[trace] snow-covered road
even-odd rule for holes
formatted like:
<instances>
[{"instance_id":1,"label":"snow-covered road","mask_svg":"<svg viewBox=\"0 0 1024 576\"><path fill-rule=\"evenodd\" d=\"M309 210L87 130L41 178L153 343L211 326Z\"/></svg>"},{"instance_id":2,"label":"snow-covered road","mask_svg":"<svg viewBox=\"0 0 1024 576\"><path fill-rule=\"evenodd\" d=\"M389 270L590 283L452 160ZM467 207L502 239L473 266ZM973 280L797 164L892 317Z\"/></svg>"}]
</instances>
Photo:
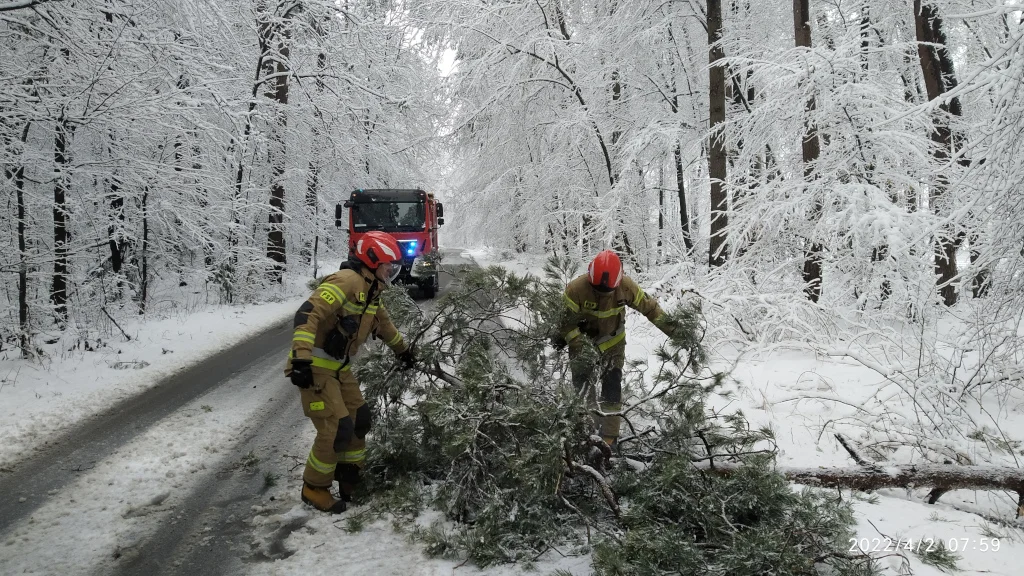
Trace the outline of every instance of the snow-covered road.
<instances>
[{"instance_id":1,"label":"snow-covered road","mask_svg":"<svg viewBox=\"0 0 1024 576\"><path fill-rule=\"evenodd\" d=\"M239 520L248 515L250 505L246 499L259 496L266 472L285 479L291 465L268 453L279 438L288 448L303 434L301 413L288 382L282 378L280 352L250 357L247 363L235 367L234 375L219 382L151 424L152 412L161 412L155 405L139 419L144 423L119 423L124 427L109 436L91 436L83 450L88 454L111 452L71 473L58 462L39 471L44 476L30 477L23 491L44 501L29 514L4 527L4 552L0 559L0 573L71 574L100 573L158 573L192 554L197 532L209 512L221 509ZM279 352L286 344L291 331L285 325L250 342ZM205 525L210 534L222 537L225 531L220 523ZM148 393L153 395L182 382L176 379ZM19 496L15 504L30 505L26 496ZM145 426L136 436L122 432ZM247 480L259 476L252 491ZM219 361L219 357L204 362L200 367Z\"/></svg>"}]
</instances>

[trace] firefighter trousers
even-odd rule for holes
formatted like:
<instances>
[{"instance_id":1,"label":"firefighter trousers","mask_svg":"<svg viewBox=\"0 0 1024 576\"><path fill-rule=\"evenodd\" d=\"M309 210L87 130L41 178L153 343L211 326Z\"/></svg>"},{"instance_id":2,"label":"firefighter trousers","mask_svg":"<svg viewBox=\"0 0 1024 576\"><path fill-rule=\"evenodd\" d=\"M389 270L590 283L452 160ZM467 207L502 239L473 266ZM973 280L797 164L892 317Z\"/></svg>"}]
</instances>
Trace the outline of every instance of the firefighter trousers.
<instances>
[{"instance_id":1,"label":"firefighter trousers","mask_svg":"<svg viewBox=\"0 0 1024 576\"><path fill-rule=\"evenodd\" d=\"M361 469L365 463L365 438L371 427L371 413L362 395L356 377L347 370L329 375L314 372L314 387L300 391L304 414L311 420L316 430L316 436L306 462L303 478L305 482L313 486L330 487L335 478L335 471L339 465Z\"/></svg>"},{"instance_id":2,"label":"firefighter trousers","mask_svg":"<svg viewBox=\"0 0 1024 576\"><path fill-rule=\"evenodd\" d=\"M588 406L592 408L596 406L602 413L620 412L622 405L622 379L625 356L625 342L623 341L604 351L597 366L578 361L578 348L569 347L569 355L574 387L588 399ZM614 444L619 436L621 424L621 416L596 416L595 427L602 438L610 445ZM594 385L598 376L601 384L600 392L595 403Z\"/></svg>"}]
</instances>

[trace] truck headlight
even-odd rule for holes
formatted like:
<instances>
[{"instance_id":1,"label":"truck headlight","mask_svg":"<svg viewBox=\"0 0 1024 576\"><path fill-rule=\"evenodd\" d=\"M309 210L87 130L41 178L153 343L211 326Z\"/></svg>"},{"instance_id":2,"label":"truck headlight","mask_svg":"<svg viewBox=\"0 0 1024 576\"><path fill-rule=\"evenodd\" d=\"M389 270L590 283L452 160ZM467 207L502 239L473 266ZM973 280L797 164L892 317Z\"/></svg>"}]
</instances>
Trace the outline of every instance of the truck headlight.
<instances>
[{"instance_id":1,"label":"truck headlight","mask_svg":"<svg viewBox=\"0 0 1024 576\"><path fill-rule=\"evenodd\" d=\"M413 262L410 272L410 276L419 278L420 277L429 277L435 275L437 270L435 262L430 259L420 257L416 257Z\"/></svg>"}]
</instances>

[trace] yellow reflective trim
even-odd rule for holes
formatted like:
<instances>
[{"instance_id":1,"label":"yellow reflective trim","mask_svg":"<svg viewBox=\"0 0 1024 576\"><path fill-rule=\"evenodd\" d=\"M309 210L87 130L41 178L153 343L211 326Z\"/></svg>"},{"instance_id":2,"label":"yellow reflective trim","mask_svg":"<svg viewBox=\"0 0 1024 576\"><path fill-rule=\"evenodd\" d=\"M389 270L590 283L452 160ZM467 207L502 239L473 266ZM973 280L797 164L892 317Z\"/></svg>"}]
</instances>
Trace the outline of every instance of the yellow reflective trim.
<instances>
[{"instance_id":1,"label":"yellow reflective trim","mask_svg":"<svg viewBox=\"0 0 1024 576\"><path fill-rule=\"evenodd\" d=\"M340 300L347 300L347 299L343 291L338 287L332 284L325 282L318 286L317 290L327 290L331 292Z\"/></svg>"},{"instance_id":2,"label":"yellow reflective trim","mask_svg":"<svg viewBox=\"0 0 1024 576\"><path fill-rule=\"evenodd\" d=\"M309 403L310 411L321 411L325 409L325 404L322 400Z\"/></svg>"},{"instance_id":3,"label":"yellow reflective trim","mask_svg":"<svg viewBox=\"0 0 1024 576\"><path fill-rule=\"evenodd\" d=\"M656 326L658 324L664 319L665 315L666 314L662 313L657 316L653 321L653 322Z\"/></svg>"},{"instance_id":4,"label":"yellow reflective trim","mask_svg":"<svg viewBox=\"0 0 1024 576\"><path fill-rule=\"evenodd\" d=\"M601 352L605 352L606 351L617 344L623 341L625 337L625 331L623 331L604 342L599 343L598 347Z\"/></svg>"},{"instance_id":5,"label":"yellow reflective trim","mask_svg":"<svg viewBox=\"0 0 1024 576\"><path fill-rule=\"evenodd\" d=\"M365 460L365 449L360 450L343 452L338 454L338 463L358 463Z\"/></svg>"},{"instance_id":6,"label":"yellow reflective trim","mask_svg":"<svg viewBox=\"0 0 1024 576\"><path fill-rule=\"evenodd\" d=\"M311 449L306 463L315 470L323 474L332 474L336 468L336 464L327 464L317 459Z\"/></svg>"},{"instance_id":7,"label":"yellow reflective trim","mask_svg":"<svg viewBox=\"0 0 1024 576\"><path fill-rule=\"evenodd\" d=\"M342 362L335 360L316 357L311 358L313 366L332 370L349 371L352 366L347 365L342 368Z\"/></svg>"},{"instance_id":8,"label":"yellow reflective trim","mask_svg":"<svg viewBox=\"0 0 1024 576\"><path fill-rule=\"evenodd\" d=\"M645 294L642 288L638 288L638 290L636 296L633 301L633 306L638 306L643 299L645 295Z\"/></svg>"},{"instance_id":9,"label":"yellow reflective trim","mask_svg":"<svg viewBox=\"0 0 1024 576\"><path fill-rule=\"evenodd\" d=\"M296 330L293 337L293 341L307 342L311 344L315 344L315 334L306 331Z\"/></svg>"},{"instance_id":10,"label":"yellow reflective trim","mask_svg":"<svg viewBox=\"0 0 1024 576\"><path fill-rule=\"evenodd\" d=\"M582 312L588 315L594 316L598 318L609 318L618 315L624 311L624 307L620 306L621 307L616 307L609 310L602 311L600 310L582 310Z\"/></svg>"},{"instance_id":11,"label":"yellow reflective trim","mask_svg":"<svg viewBox=\"0 0 1024 576\"><path fill-rule=\"evenodd\" d=\"M566 306L571 311L576 313L580 312L580 308L578 304L574 302L571 298L567 293L563 293L563 299Z\"/></svg>"},{"instance_id":12,"label":"yellow reflective trim","mask_svg":"<svg viewBox=\"0 0 1024 576\"><path fill-rule=\"evenodd\" d=\"M348 301L343 291L338 287L332 284L326 282L318 286L317 291L326 291L333 295L336 300L343 302L343 303ZM321 292L321 296L323 299L323 292Z\"/></svg>"},{"instance_id":13,"label":"yellow reflective trim","mask_svg":"<svg viewBox=\"0 0 1024 576\"><path fill-rule=\"evenodd\" d=\"M396 334L392 339L387 342L388 347L393 347L402 341L402 334L400 333L396 333Z\"/></svg>"},{"instance_id":14,"label":"yellow reflective trim","mask_svg":"<svg viewBox=\"0 0 1024 576\"><path fill-rule=\"evenodd\" d=\"M379 308L379 306L378 306L371 305L366 307L365 313L368 314L374 315L378 312Z\"/></svg>"},{"instance_id":15,"label":"yellow reflective trim","mask_svg":"<svg viewBox=\"0 0 1024 576\"><path fill-rule=\"evenodd\" d=\"M566 342L569 342L580 336L581 332L579 328L575 328L567 333L566 332L565 338Z\"/></svg>"},{"instance_id":16,"label":"yellow reflective trim","mask_svg":"<svg viewBox=\"0 0 1024 576\"><path fill-rule=\"evenodd\" d=\"M350 312L354 314L363 314L363 308L356 304L351 303L346 301L342 303L342 307L345 311Z\"/></svg>"}]
</instances>

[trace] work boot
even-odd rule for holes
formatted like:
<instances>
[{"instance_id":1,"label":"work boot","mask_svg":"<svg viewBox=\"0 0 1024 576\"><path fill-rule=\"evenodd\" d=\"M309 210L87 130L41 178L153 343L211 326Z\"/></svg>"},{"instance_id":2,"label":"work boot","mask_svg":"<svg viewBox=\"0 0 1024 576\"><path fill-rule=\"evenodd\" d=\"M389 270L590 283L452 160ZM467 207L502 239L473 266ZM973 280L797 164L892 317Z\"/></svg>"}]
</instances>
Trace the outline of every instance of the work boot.
<instances>
[{"instance_id":1,"label":"work boot","mask_svg":"<svg viewBox=\"0 0 1024 576\"><path fill-rule=\"evenodd\" d=\"M344 501L335 499L330 492L329 487L317 487L304 482L301 494L301 498L303 502L321 511L335 514L340 513L345 511L347 507Z\"/></svg>"},{"instance_id":2,"label":"work boot","mask_svg":"<svg viewBox=\"0 0 1024 576\"><path fill-rule=\"evenodd\" d=\"M353 495L356 490L357 486L361 481L360 470L358 466L351 464L338 464L334 474L334 478L339 484L339 494L342 500L346 502L351 502Z\"/></svg>"}]
</instances>

